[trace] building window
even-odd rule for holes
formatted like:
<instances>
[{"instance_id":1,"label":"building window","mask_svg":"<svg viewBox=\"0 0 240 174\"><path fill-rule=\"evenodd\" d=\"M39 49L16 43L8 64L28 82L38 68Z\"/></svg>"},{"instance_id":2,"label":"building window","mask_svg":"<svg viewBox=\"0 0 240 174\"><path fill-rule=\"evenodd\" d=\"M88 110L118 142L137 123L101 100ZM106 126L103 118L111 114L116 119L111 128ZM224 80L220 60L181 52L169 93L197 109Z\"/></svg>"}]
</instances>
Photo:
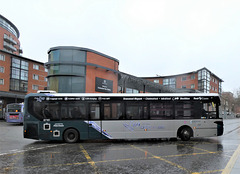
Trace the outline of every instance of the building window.
<instances>
[{"instance_id":1,"label":"building window","mask_svg":"<svg viewBox=\"0 0 240 174\"><path fill-rule=\"evenodd\" d=\"M19 68L20 68L20 59L14 58L12 58L12 67Z\"/></svg>"},{"instance_id":2,"label":"building window","mask_svg":"<svg viewBox=\"0 0 240 174\"><path fill-rule=\"evenodd\" d=\"M15 79L11 79L10 84L10 89L15 91L19 91L20 90L19 85L19 80Z\"/></svg>"},{"instance_id":3,"label":"building window","mask_svg":"<svg viewBox=\"0 0 240 174\"><path fill-rule=\"evenodd\" d=\"M39 76L35 74L33 74L33 79L35 80L39 80Z\"/></svg>"},{"instance_id":4,"label":"building window","mask_svg":"<svg viewBox=\"0 0 240 174\"><path fill-rule=\"evenodd\" d=\"M0 61L5 61L5 55L0 54Z\"/></svg>"},{"instance_id":5,"label":"building window","mask_svg":"<svg viewBox=\"0 0 240 174\"><path fill-rule=\"evenodd\" d=\"M21 78L19 79L27 81L28 79L28 71L22 70L21 71Z\"/></svg>"},{"instance_id":6,"label":"building window","mask_svg":"<svg viewBox=\"0 0 240 174\"><path fill-rule=\"evenodd\" d=\"M168 87L175 88L176 88L176 79L174 78L166 78L168 79L163 79L163 85Z\"/></svg>"},{"instance_id":7,"label":"building window","mask_svg":"<svg viewBox=\"0 0 240 174\"><path fill-rule=\"evenodd\" d=\"M0 79L0 85L4 85L4 79Z\"/></svg>"},{"instance_id":8,"label":"building window","mask_svg":"<svg viewBox=\"0 0 240 174\"><path fill-rule=\"evenodd\" d=\"M27 92L28 86L28 82L24 81L20 81L20 91L24 91Z\"/></svg>"},{"instance_id":9,"label":"building window","mask_svg":"<svg viewBox=\"0 0 240 174\"><path fill-rule=\"evenodd\" d=\"M4 73L4 67L0 66L0 73Z\"/></svg>"},{"instance_id":10,"label":"building window","mask_svg":"<svg viewBox=\"0 0 240 174\"><path fill-rule=\"evenodd\" d=\"M163 79L163 85L168 85L169 83L169 79Z\"/></svg>"},{"instance_id":11,"label":"building window","mask_svg":"<svg viewBox=\"0 0 240 174\"><path fill-rule=\"evenodd\" d=\"M186 89L186 85L184 85L183 84L182 89Z\"/></svg>"},{"instance_id":12,"label":"building window","mask_svg":"<svg viewBox=\"0 0 240 174\"><path fill-rule=\"evenodd\" d=\"M159 83L159 80L154 80L154 83Z\"/></svg>"},{"instance_id":13,"label":"building window","mask_svg":"<svg viewBox=\"0 0 240 174\"><path fill-rule=\"evenodd\" d=\"M195 74L191 75L191 80L194 80L195 78Z\"/></svg>"},{"instance_id":14,"label":"building window","mask_svg":"<svg viewBox=\"0 0 240 174\"><path fill-rule=\"evenodd\" d=\"M139 93L139 91L135 89L130 88L126 88L126 93Z\"/></svg>"},{"instance_id":15,"label":"building window","mask_svg":"<svg viewBox=\"0 0 240 174\"><path fill-rule=\"evenodd\" d=\"M11 74L11 78L18 79L20 79L20 70L16 68L12 68Z\"/></svg>"},{"instance_id":16,"label":"building window","mask_svg":"<svg viewBox=\"0 0 240 174\"><path fill-rule=\"evenodd\" d=\"M186 81L187 79L187 77L185 75L183 78L182 76L182 81Z\"/></svg>"},{"instance_id":17,"label":"building window","mask_svg":"<svg viewBox=\"0 0 240 174\"><path fill-rule=\"evenodd\" d=\"M22 60L21 63L21 69L28 70L28 62Z\"/></svg>"},{"instance_id":18,"label":"building window","mask_svg":"<svg viewBox=\"0 0 240 174\"><path fill-rule=\"evenodd\" d=\"M39 89L38 85L33 85L32 88L34 90L38 90Z\"/></svg>"},{"instance_id":19,"label":"building window","mask_svg":"<svg viewBox=\"0 0 240 174\"><path fill-rule=\"evenodd\" d=\"M191 89L194 89L195 88L195 84L191 84Z\"/></svg>"},{"instance_id":20,"label":"building window","mask_svg":"<svg viewBox=\"0 0 240 174\"><path fill-rule=\"evenodd\" d=\"M39 70L39 65L33 64L33 69Z\"/></svg>"}]
</instances>

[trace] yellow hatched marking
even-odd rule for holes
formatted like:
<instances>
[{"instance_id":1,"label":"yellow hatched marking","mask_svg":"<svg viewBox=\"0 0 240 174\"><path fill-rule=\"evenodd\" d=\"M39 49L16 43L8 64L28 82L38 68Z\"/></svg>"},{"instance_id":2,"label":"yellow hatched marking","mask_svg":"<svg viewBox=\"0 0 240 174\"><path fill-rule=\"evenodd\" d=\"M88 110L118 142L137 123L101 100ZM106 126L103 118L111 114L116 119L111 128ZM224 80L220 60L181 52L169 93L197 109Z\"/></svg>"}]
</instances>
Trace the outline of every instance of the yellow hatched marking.
<instances>
[{"instance_id":1,"label":"yellow hatched marking","mask_svg":"<svg viewBox=\"0 0 240 174\"><path fill-rule=\"evenodd\" d=\"M183 170L189 172L187 173L191 173L189 170L177 164L163 158L158 156L156 156L149 152L140 148L133 145L131 145L132 147L136 149L145 153L147 153L154 157L155 158L165 162L179 168Z\"/></svg>"},{"instance_id":2,"label":"yellow hatched marking","mask_svg":"<svg viewBox=\"0 0 240 174\"><path fill-rule=\"evenodd\" d=\"M81 144L80 146L81 150L83 153L89 164L91 164L92 168L93 167L96 174L100 174L100 173L97 169L97 165L96 167L95 163L91 158L88 153Z\"/></svg>"},{"instance_id":3,"label":"yellow hatched marking","mask_svg":"<svg viewBox=\"0 0 240 174\"><path fill-rule=\"evenodd\" d=\"M227 165L223 171L222 174L230 174L232 170L232 169L234 166L240 154L240 144L237 149L232 156Z\"/></svg>"}]
</instances>

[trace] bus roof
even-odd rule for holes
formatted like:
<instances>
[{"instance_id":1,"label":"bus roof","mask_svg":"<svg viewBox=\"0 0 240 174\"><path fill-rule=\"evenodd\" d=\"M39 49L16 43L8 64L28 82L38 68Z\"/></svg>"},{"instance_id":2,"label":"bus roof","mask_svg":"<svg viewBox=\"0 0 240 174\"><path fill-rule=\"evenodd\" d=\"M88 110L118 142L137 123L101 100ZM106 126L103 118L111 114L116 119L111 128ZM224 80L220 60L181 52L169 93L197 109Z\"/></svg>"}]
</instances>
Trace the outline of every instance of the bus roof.
<instances>
[{"instance_id":1,"label":"bus roof","mask_svg":"<svg viewBox=\"0 0 240 174\"><path fill-rule=\"evenodd\" d=\"M219 94L215 93L37 93L39 94L33 93L35 94L31 93L33 94L29 94L25 97L34 96L50 96L55 97L53 96L60 97L68 96L71 97L108 97L148 97L146 96L151 97L219 97Z\"/></svg>"},{"instance_id":2,"label":"bus roof","mask_svg":"<svg viewBox=\"0 0 240 174\"><path fill-rule=\"evenodd\" d=\"M8 103L10 104L6 104L9 105L24 105L24 103Z\"/></svg>"}]
</instances>

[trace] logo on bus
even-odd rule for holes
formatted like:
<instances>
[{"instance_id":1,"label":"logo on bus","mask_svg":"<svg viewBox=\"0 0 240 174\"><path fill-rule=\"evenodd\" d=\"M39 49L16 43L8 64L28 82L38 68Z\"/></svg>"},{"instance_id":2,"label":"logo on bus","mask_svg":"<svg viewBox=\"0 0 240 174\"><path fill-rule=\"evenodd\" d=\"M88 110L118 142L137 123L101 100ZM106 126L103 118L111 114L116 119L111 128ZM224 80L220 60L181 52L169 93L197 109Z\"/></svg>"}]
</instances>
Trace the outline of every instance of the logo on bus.
<instances>
[{"instance_id":1,"label":"logo on bus","mask_svg":"<svg viewBox=\"0 0 240 174\"><path fill-rule=\"evenodd\" d=\"M45 100L45 97L35 97L34 100L35 98L37 102L41 102Z\"/></svg>"}]
</instances>

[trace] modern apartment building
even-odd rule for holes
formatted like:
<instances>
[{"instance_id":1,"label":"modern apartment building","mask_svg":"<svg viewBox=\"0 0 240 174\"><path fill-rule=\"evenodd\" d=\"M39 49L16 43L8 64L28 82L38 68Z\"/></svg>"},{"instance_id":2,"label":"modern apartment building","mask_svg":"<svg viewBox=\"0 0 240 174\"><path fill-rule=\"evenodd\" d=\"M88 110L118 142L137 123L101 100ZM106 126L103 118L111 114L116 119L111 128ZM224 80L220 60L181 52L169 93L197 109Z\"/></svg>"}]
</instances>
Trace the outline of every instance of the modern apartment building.
<instances>
[{"instance_id":1,"label":"modern apartment building","mask_svg":"<svg viewBox=\"0 0 240 174\"><path fill-rule=\"evenodd\" d=\"M7 19L0 14L0 118L2 118L3 108L9 103L16 103L23 102L26 94L36 92L47 87L47 80L46 82L47 71L44 66L44 63L29 59L21 56L22 52L20 48L19 36L20 34L16 26Z\"/></svg>"},{"instance_id":2,"label":"modern apartment building","mask_svg":"<svg viewBox=\"0 0 240 174\"><path fill-rule=\"evenodd\" d=\"M146 77L141 77L144 79L151 81L155 83L161 84L167 87L169 87L175 89L192 89L197 90L201 92L208 93L217 93L221 94L222 90L222 84L223 80L206 68L204 66L204 68L194 71L186 73L174 75L166 76Z\"/></svg>"}]
</instances>

